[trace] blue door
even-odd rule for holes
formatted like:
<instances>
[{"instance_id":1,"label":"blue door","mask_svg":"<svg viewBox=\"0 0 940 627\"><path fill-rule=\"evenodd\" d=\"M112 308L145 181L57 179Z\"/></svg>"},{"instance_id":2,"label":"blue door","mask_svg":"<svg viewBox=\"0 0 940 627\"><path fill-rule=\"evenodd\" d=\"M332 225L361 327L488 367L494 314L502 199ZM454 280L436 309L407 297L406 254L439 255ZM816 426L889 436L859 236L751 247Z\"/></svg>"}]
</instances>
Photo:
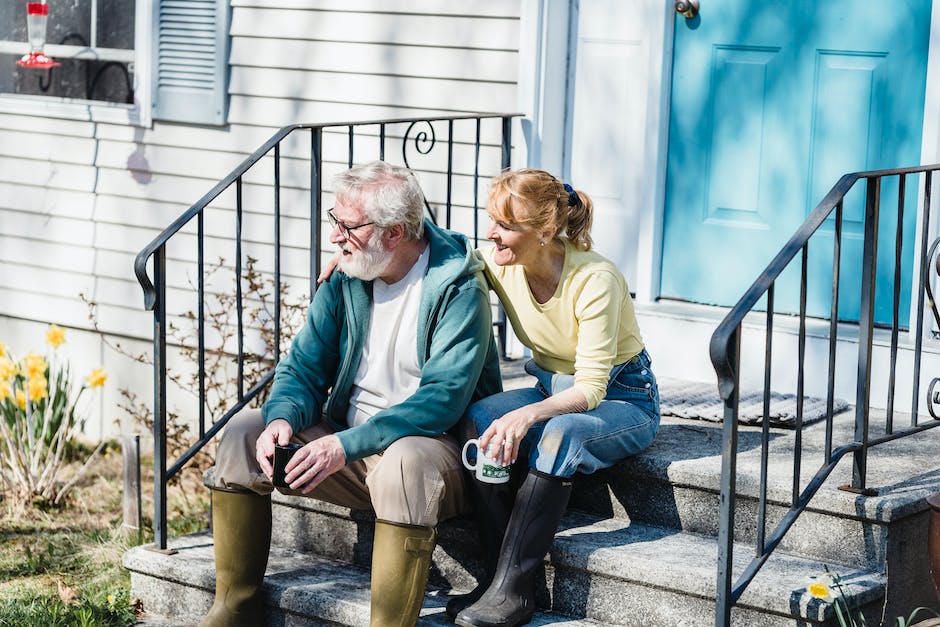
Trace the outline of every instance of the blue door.
<instances>
[{"instance_id":1,"label":"blue door","mask_svg":"<svg viewBox=\"0 0 940 627\"><path fill-rule=\"evenodd\" d=\"M697 18L676 17L664 227L661 291L663 297L728 306L733 305L842 174L853 171L919 165L931 5L931 0L793 0L703 0ZM840 319L858 319L864 188L847 197L844 214ZM831 297L832 246L820 242L811 247L808 279L810 315L828 316ZM882 211L883 238L879 247L879 277L893 278L897 192L886 187ZM917 184L910 183L905 213L901 301L902 323L908 318ZM797 310L798 268L778 284L777 310ZM883 280L876 296L876 320L891 321L890 280Z\"/></svg>"}]
</instances>

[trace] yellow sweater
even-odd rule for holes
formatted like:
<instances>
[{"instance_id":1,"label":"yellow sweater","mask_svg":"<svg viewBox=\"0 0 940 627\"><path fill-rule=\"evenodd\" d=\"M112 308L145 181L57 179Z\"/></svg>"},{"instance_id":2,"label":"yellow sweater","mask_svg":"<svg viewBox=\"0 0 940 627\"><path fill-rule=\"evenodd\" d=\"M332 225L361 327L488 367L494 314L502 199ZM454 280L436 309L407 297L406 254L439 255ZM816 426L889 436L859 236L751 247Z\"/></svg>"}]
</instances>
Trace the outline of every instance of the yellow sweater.
<instances>
[{"instance_id":1,"label":"yellow sweater","mask_svg":"<svg viewBox=\"0 0 940 627\"><path fill-rule=\"evenodd\" d=\"M522 265L498 266L493 261L495 246L480 252L486 265L486 276L491 288L496 292L506 311L516 336L530 349L537 364L543 368L560 374L574 374L576 388L582 391L591 410L605 397L610 371L613 366L627 361L644 349L626 280L613 263L595 252L578 250L564 238L565 260L556 293L545 304L539 304L531 294Z\"/></svg>"}]
</instances>

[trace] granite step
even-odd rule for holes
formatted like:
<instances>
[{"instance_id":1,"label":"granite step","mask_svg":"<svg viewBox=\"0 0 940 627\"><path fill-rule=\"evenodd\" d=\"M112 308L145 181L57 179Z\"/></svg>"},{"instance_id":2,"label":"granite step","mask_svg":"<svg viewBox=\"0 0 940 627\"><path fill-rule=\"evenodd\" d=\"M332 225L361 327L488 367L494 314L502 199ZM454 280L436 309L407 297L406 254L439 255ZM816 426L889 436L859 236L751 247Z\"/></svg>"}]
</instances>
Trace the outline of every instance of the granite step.
<instances>
[{"instance_id":1,"label":"granite step","mask_svg":"<svg viewBox=\"0 0 940 627\"><path fill-rule=\"evenodd\" d=\"M262 593L266 608L265 625L269 627L317 626L367 626L369 622L369 571L343 562L280 547L272 547ZM150 551L144 547L134 547L125 556L123 565L131 571L132 594L144 600L144 610L148 618L141 624L165 627L195 625L211 607L215 583L212 538L209 533L198 533L170 540L171 554ZM428 627L454 624L444 611L448 597L432 588L425 598L417 626ZM555 612L538 612L530 624L537 627L548 625L560 627L601 627L602 623L592 620L570 618Z\"/></svg>"},{"instance_id":2,"label":"granite step","mask_svg":"<svg viewBox=\"0 0 940 627\"><path fill-rule=\"evenodd\" d=\"M940 489L940 465L935 453L940 447L940 427L869 449L867 487L877 489L878 495L866 497L838 488L851 482L852 464L851 454L843 458L782 541L781 548L796 554L869 566L882 565L897 542L890 537L900 528L922 525L928 509L924 498ZM650 447L641 454L588 477L579 477L568 507L604 516L717 536L721 469L721 424L664 416L658 435ZM736 539L754 544L757 536L756 520L761 471L761 431L758 427L740 426L737 471ZM793 429L771 428L769 434L767 494L768 533L790 509L793 489L795 434ZM804 488L824 461L826 430L824 421L804 425L801 435L800 489ZM833 447L854 440L854 406L835 416L833 428ZM535 379L523 373L521 360L501 362L507 389L532 385ZM884 422L883 411L871 410L872 435L877 435ZM910 417L897 412L894 424L907 425Z\"/></svg>"},{"instance_id":3,"label":"granite step","mask_svg":"<svg viewBox=\"0 0 940 627\"><path fill-rule=\"evenodd\" d=\"M568 513L556 538L546 569L544 589L539 597L540 606L553 609L538 624L585 625L713 625L717 544L715 538L579 513ZM368 623L368 570L363 566L276 544L273 548L263 593L271 611L271 624L320 624L363 625ZM184 623L195 620L209 607L214 584L211 535L196 534L171 540L175 555L164 555L137 546L126 554L124 564L131 571L132 594L144 599L145 611ZM826 565L819 561L779 553L772 556L735 608L732 626L836 625L831 607L805 594L807 578L825 572ZM829 565L830 569L844 578L847 599L873 619L880 614L886 583L881 573L846 565ZM469 584L440 583L449 567L440 558L449 549L445 540L435 551L432 584L419 625L450 624L442 614L444 590L469 588ZM739 546L734 571L743 570L748 553Z\"/></svg>"}]
</instances>

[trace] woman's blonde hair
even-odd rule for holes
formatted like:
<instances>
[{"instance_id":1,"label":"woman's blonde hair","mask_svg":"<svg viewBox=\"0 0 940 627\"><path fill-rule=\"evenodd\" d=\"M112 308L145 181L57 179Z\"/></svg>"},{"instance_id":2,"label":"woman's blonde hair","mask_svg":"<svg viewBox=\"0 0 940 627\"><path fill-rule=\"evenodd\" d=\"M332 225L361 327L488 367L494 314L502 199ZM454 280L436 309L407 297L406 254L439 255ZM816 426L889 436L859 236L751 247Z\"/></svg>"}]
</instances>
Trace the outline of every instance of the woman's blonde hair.
<instances>
[{"instance_id":1,"label":"woman's blonde hair","mask_svg":"<svg viewBox=\"0 0 940 627\"><path fill-rule=\"evenodd\" d=\"M493 179L488 204L488 210L495 220L512 224L521 224L538 231L551 230L554 237L565 237L581 250L590 250L593 243L591 237L593 202L584 191L571 189L546 171L534 169L505 170Z\"/></svg>"}]
</instances>

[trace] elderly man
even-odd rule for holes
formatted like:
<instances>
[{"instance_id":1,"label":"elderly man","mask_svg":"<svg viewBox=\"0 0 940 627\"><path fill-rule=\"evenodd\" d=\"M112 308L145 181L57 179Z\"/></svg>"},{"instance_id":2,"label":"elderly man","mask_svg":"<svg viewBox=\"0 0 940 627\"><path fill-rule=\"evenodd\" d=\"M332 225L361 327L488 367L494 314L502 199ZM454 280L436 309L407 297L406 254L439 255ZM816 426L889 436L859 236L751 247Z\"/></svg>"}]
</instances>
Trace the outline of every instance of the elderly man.
<instances>
[{"instance_id":1,"label":"elderly man","mask_svg":"<svg viewBox=\"0 0 940 627\"><path fill-rule=\"evenodd\" d=\"M438 523L467 509L457 440L450 433L470 402L501 390L486 284L479 263L464 236L442 229L423 219L423 195L411 171L378 161L344 171L335 178L336 205L327 213L333 226L330 240L340 248L339 272L318 289L309 308L306 323L293 342L289 355L279 363L270 396L261 410L242 411L231 420L220 442L213 488L213 517L217 584L215 602L203 625L260 625L261 607L256 597L266 567L271 531L272 459L276 445L303 444L286 467L287 493L305 495L348 507L375 509L376 519L371 589L371 625L415 625L423 599Z\"/></svg>"}]
</instances>

